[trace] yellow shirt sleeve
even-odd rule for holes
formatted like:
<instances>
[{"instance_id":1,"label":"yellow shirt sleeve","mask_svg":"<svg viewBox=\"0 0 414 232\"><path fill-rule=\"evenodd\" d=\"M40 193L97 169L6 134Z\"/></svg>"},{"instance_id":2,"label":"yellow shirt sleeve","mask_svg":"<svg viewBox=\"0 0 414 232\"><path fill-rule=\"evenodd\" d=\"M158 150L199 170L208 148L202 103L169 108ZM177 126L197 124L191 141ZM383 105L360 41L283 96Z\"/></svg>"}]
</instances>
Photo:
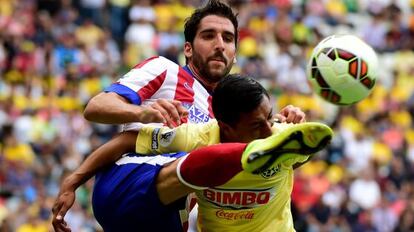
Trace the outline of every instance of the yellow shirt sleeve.
<instances>
[{"instance_id":1,"label":"yellow shirt sleeve","mask_svg":"<svg viewBox=\"0 0 414 232\"><path fill-rule=\"evenodd\" d=\"M188 123L172 129L167 127L163 127L145 126L140 129L136 142L136 153L147 155L150 154L163 154L181 151L188 152L200 147L206 146L210 144L218 143L219 139L219 135L217 123L214 119L213 121L205 124L194 124Z\"/></svg>"}]
</instances>

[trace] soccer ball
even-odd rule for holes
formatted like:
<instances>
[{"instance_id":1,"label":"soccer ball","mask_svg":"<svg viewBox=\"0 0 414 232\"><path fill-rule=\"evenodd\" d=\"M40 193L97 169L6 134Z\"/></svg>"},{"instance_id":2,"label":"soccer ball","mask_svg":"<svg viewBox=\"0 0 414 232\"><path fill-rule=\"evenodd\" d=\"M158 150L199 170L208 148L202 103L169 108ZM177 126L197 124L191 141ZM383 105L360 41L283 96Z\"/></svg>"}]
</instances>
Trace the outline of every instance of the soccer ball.
<instances>
[{"instance_id":1,"label":"soccer ball","mask_svg":"<svg viewBox=\"0 0 414 232\"><path fill-rule=\"evenodd\" d=\"M378 71L378 59L374 50L367 44L356 36L350 35L333 35L324 39L314 48L307 66L307 76L315 92L324 99L329 102L338 105L350 105L359 102L370 94L375 84Z\"/></svg>"}]
</instances>

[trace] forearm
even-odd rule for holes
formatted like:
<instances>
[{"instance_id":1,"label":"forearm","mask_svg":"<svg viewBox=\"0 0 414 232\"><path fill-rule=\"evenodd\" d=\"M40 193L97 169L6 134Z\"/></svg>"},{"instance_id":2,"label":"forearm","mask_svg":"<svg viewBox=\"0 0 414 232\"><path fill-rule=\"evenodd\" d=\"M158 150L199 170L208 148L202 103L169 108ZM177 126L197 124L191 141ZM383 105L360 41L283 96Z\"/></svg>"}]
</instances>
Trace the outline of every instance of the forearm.
<instances>
[{"instance_id":1,"label":"forearm","mask_svg":"<svg viewBox=\"0 0 414 232\"><path fill-rule=\"evenodd\" d=\"M150 125L141 128L137 137L136 147L135 149L137 153L142 154L149 155L153 155L169 153L180 151L189 152L201 146L199 140L197 136L200 130L195 130L195 126L188 124L184 124L177 127L172 130L167 127L162 127ZM167 143L163 142L167 139L168 141ZM188 128L194 128L192 130Z\"/></svg>"},{"instance_id":2,"label":"forearm","mask_svg":"<svg viewBox=\"0 0 414 232\"><path fill-rule=\"evenodd\" d=\"M87 120L100 123L111 124L119 124L133 122L137 122L139 113L140 114L143 109L143 107L129 103L127 100L115 93L109 92L111 93L101 93L92 98L88 103L84 111L84 116Z\"/></svg>"},{"instance_id":3,"label":"forearm","mask_svg":"<svg viewBox=\"0 0 414 232\"><path fill-rule=\"evenodd\" d=\"M108 165L113 163L117 160L124 154L128 152L133 152L135 148L135 141L137 136L137 132L131 131L127 131L119 134L111 140L101 146L96 150L72 173L65 179L64 184L66 188L73 189L77 188L88 180L96 174L100 170Z\"/></svg>"},{"instance_id":4,"label":"forearm","mask_svg":"<svg viewBox=\"0 0 414 232\"><path fill-rule=\"evenodd\" d=\"M177 165L179 160L176 160L162 169L157 177L156 181L156 185L158 196L161 202L165 205L171 204L173 202L185 196L194 191L195 190L181 183L177 176L176 171Z\"/></svg>"}]
</instances>

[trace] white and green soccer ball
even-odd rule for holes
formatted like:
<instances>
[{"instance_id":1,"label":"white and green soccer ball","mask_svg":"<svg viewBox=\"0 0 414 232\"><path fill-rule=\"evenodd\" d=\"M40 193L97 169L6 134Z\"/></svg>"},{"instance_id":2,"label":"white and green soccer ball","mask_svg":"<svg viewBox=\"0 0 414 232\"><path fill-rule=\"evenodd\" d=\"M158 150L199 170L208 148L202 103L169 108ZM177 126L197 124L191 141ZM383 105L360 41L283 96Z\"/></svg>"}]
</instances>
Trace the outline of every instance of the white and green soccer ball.
<instances>
[{"instance_id":1,"label":"white and green soccer ball","mask_svg":"<svg viewBox=\"0 0 414 232\"><path fill-rule=\"evenodd\" d=\"M378 71L378 59L374 50L362 40L353 35L332 35L322 40L314 49L311 55L310 60L307 66L307 76L315 92L325 100L336 105L350 105L360 101L369 95L375 85Z\"/></svg>"}]
</instances>

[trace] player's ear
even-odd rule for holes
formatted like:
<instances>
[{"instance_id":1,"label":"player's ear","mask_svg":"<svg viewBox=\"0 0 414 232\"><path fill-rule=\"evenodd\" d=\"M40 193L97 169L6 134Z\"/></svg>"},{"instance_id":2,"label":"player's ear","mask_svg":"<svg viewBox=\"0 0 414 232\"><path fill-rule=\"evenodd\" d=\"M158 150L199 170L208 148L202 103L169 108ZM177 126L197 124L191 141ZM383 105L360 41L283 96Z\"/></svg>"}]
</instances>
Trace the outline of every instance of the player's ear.
<instances>
[{"instance_id":1,"label":"player's ear","mask_svg":"<svg viewBox=\"0 0 414 232\"><path fill-rule=\"evenodd\" d=\"M191 58L192 56L193 50L192 52L193 48L192 50L192 44L189 42L185 42L184 47L184 54L186 58Z\"/></svg>"},{"instance_id":2,"label":"player's ear","mask_svg":"<svg viewBox=\"0 0 414 232\"><path fill-rule=\"evenodd\" d=\"M224 137L228 139L226 140L231 140L234 136L234 132L235 134L233 127L232 127L229 125L223 122L218 120L218 122L220 129L221 133L223 136Z\"/></svg>"}]
</instances>

